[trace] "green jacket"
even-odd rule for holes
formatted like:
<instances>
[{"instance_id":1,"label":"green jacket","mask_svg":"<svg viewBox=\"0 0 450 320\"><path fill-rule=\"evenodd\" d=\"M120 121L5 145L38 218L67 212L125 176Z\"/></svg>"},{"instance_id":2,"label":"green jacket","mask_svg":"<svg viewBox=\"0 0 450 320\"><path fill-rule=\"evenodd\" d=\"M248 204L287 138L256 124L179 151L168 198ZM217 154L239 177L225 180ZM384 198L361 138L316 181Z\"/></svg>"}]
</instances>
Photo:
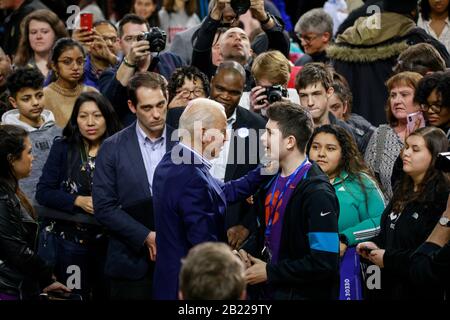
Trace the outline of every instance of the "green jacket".
<instances>
[{"instance_id":1,"label":"green jacket","mask_svg":"<svg viewBox=\"0 0 450 320\"><path fill-rule=\"evenodd\" d=\"M361 174L361 178L366 190L367 198L366 198L357 178L349 175L347 172L343 171L332 183L335 189L339 201L340 209L340 214L338 223L339 229L339 233L347 237L349 246L353 246L359 243L375 236L379 231L380 218L386 205L381 191L374 180L365 174Z\"/></svg>"}]
</instances>

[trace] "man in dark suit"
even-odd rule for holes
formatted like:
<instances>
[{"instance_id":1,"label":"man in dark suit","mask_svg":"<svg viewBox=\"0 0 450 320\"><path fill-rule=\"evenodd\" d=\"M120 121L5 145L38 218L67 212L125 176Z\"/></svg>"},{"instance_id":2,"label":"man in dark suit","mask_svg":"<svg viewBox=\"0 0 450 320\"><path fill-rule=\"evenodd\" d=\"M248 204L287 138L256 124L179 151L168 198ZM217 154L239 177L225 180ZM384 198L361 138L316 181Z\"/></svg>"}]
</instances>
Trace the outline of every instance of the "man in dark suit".
<instances>
[{"instance_id":1,"label":"man in dark suit","mask_svg":"<svg viewBox=\"0 0 450 320\"><path fill-rule=\"evenodd\" d=\"M158 253L155 267L153 293L155 299L176 299L178 290L178 277L181 266L181 260L194 245L208 241L220 241L225 239L224 217L227 204L243 200L254 192L267 178L261 166L250 172L243 178L225 183L211 176L209 171L211 167L210 160L218 156L227 138L226 129L227 125L226 116L223 106L216 102L205 98L199 98L190 102L180 119L180 143L164 156L155 171L154 180L154 199L155 227L157 231L156 241Z\"/></svg>"},{"instance_id":2,"label":"man in dark suit","mask_svg":"<svg viewBox=\"0 0 450 320\"><path fill-rule=\"evenodd\" d=\"M99 151L93 185L93 203L98 221L108 229L110 236L105 271L110 280L111 299L136 299L143 300L151 298L153 269L156 252L152 200L153 177L156 166L166 152L171 150L173 143L171 139L173 129L165 124L167 109L167 87L163 77L155 73L144 72L135 74L130 80L128 87L129 98L128 106L138 119L133 124L106 140Z\"/></svg>"},{"instance_id":3,"label":"man in dark suit","mask_svg":"<svg viewBox=\"0 0 450 320\"><path fill-rule=\"evenodd\" d=\"M244 89L246 78L246 74L244 69L239 63L232 61L225 61L218 68L216 74L211 81L210 98L222 104L225 108L227 119L227 129L230 134L230 140L225 142L223 150L219 157L211 161L212 165L211 174L216 178L224 182L240 178L256 167L260 160L259 153L259 138L264 132L266 121L263 117L244 108L238 105ZM248 235L251 224L253 220L247 213L250 211L249 204L245 200L227 207L226 225L228 240L230 245L235 248L239 247Z\"/></svg>"}]
</instances>

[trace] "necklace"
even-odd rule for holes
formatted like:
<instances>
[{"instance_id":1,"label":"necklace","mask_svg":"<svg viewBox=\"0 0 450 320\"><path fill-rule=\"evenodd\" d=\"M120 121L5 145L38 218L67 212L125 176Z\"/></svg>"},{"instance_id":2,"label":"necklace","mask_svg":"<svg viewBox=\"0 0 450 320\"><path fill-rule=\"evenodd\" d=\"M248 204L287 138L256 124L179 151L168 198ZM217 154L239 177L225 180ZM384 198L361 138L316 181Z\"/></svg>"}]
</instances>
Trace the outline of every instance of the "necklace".
<instances>
[{"instance_id":1,"label":"necklace","mask_svg":"<svg viewBox=\"0 0 450 320\"><path fill-rule=\"evenodd\" d=\"M83 89L83 85L81 84L76 84L78 85L74 88L69 89L61 86L55 82L53 82L48 86L52 89L59 94L66 97L78 97L81 93Z\"/></svg>"}]
</instances>

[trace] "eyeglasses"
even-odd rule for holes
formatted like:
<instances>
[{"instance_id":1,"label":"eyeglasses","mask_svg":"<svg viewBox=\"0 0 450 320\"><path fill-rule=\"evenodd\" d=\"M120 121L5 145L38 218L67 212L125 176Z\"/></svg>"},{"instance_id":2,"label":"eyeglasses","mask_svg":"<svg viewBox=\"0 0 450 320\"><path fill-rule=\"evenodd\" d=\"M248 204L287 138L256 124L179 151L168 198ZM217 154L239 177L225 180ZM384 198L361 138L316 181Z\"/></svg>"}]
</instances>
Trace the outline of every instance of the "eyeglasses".
<instances>
[{"instance_id":1,"label":"eyeglasses","mask_svg":"<svg viewBox=\"0 0 450 320\"><path fill-rule=\"evenodd\" d=\"M301 40L302 40L306 43L309 43L313 41L320 36L320 34L316 34L311 36L303 35L301 33L297 33L297 37Z\"/></svg>"},{"instance_id":2,"label":"eyeglasses","mask_svg":"<svg viewBox=\"0 0 450 320\"><path fill-rule=\"evenodd\" d=\"M181 92L181 97L186 98L188 98L191 94L191 93L196 97L200 97L198 96L204 95L205 91L201 88L196 88L193 90L184 89L177 91L176 90L176 94L180 94Z\"/></svg>"},{"instance_id":3,"label":"eyeglasses","mask_svg":"<svg viewBox=\"0 0 450 320\"><path fill-rule=\"evenodd\" d=\"M438 114L440 113L442 109L442 105L433 103L435 104L421 104L420 107L421 111L426 112L430 109L435 113Z\"/></svg>"},{"instance_id":4,"label":"eyeglasses","mask_svg":"<svg viewBox=\"0 0 450 320\"><path fill-rule=\"evenodd\" d=\"M76 60L69 58L61 60L59 60L57 61L68 67L72 66L74 62L75 62L77 66L83 66L85 63L86 62L84 58L76 59Z\"/></svg>"}]
</instances>

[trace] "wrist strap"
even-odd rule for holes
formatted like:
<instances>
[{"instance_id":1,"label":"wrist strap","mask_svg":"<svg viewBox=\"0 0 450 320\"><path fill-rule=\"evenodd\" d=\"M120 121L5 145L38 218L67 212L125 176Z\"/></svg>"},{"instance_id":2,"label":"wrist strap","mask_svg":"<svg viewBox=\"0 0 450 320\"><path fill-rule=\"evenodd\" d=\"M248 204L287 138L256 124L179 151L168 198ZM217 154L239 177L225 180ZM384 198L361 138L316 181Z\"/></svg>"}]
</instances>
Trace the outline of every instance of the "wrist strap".
<instances>
[{"instance_id":1,"label":"wrist strap","mask_svg":"<svg viewBox=\"0 0 450 320\"><path fill-rule=\"evenodd\" d=\"M132 68L136 68L137 65L129 63L129 62L126 57L124 57L123 61L126 66Z\"/></svg>"}]
</instances>

